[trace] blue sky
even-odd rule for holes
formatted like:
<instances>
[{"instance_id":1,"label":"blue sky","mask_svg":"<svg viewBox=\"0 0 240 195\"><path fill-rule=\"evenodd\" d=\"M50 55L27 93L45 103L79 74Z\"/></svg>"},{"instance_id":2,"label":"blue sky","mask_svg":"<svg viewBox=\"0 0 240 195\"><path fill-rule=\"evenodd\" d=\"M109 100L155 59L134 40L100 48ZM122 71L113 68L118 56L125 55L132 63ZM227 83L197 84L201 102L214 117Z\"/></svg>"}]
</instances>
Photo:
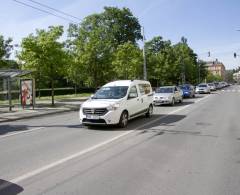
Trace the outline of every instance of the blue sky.
<instances>
[{"instance_id":1,"label":"blue sky","mask_svg":"<svg viewBox=\"0 0 240 195\"><path fill-rule=\"evenodd\" d=\"M240 0L122 0L120 1L108 0L35 0L78 17L83 18L90 14L102 12L104 6L128 7L139 20L140 24L144 26L147 40L159 35L165 39L169 39L174 43L178 42L183 35L187 38L189 44L199 56L202 60L213 60L217 58L224 63L227 69L234 68L240 66L240 58L234 59L232 54L236 52L240 55L240 31L236 31L240 28L240 16L239 12L240 4ZM19 43L21 39L31 33L34 33L36 28L46 28L50 25L63 25L67 28L69 22L41 12L17 3L12 0L6 0L1 2L0 13L0 33L5 37L12 37L15 43ZM211 53L211 57L206 56L209 50ZM27 0L18 0L27 3L31 3Z\"/></svg>"}]
</instances>

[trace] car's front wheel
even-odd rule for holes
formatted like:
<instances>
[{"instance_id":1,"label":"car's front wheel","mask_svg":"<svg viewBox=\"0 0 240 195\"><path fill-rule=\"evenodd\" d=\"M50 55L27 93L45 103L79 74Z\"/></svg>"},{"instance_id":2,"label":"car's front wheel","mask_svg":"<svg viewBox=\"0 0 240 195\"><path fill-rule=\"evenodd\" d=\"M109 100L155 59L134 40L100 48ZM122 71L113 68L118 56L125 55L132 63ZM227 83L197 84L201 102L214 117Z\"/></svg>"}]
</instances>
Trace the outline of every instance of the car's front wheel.
<instances>
[{"instance_id":1,"label":"car's front wheel","mask_svg":"<svg viewBox=\"0 0 240 195\"><path fill-rule=\"evenodd\" d=\"M149 105L148 112L147 110L146 117L149 118L153 115L153 105L151 105L153 104Z\"/></svg>"},{"instance_id":2,"label":"car's front wheel","mask_svg":"<svg viewBox=\"0 0 240 195\"><path fill-rule=\"evenodd\" d=\"M123 128L127 126L128 122L128 115L127 111L123 111L121 115L119 123L119 127Z\"/></svg>"},{"instance_id":3,"label":"car's front wheel","mask_svg":"<svg viewBox=\"0 0 240 195\"><path fill-rule=\"evenodd\" d=\"M179 103L182 103L183 102L183 98L180 98Z\"/></svg>"}]
</instances>

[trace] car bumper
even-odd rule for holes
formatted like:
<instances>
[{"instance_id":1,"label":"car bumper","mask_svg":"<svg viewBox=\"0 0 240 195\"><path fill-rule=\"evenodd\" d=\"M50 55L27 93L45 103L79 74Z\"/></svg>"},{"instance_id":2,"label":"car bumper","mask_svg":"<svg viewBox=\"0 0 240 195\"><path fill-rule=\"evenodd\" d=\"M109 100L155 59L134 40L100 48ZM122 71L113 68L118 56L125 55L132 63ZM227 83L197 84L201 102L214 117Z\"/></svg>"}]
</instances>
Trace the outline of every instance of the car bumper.
<instances>
[{"instance_id":1,"label":"car bumper","mask_svg":"<svg viewBox=\"0 0 240 195\"><path fill-rule=\"evenodd\" d=\"M202 94L205 93L209 93L211 91L203 90L199 90L195 92L200 94L201 92Z\"/></svg>"},{"instance_id":2,"label":"car bumper","mask_svg":"<svg viewBox=\"0 0 240 195\"><path fill-rule=\"evenodd\" d=\"M169 100L155 100L153 101L154 105L160 105L167 104L171 104L171 101Z\"/></svg>"},{"instance_id":3,"label":"car bumper","mask_svg":"<svg viewBox=\"0 0 240 195\"><path fill-rule=\"evenodd\" d=\"M183 93L183 97L191 97L191 93Z\"/></svg>"},{"instance_id":4,"label":"car bumper","mask_svg":"<svg viewBox=\"0 0 240 195\"><path fill-rule=\"evenodd\" d=\"M120 110L108 111L105 115L101 116L95 115L85 115L80 108L79 115L80 123L84 125L98 125L102 126L109 125L114 125L118 124L120 119L121 113L121 111Z\"/></svg>"}]
</instances>

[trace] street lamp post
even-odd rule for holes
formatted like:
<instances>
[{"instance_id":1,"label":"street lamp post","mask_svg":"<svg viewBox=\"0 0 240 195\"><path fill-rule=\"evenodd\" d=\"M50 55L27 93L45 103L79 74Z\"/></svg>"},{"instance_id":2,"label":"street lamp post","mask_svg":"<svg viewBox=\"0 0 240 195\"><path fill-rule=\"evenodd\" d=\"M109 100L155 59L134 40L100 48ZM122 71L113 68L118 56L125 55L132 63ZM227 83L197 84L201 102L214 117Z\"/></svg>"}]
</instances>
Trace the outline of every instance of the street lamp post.
<instances>
[{"instance_id":1,"label":"street lamp post","mask_svg":"<svg viewBox=\"0 0 240 195\"><path fill-rule=\"evenodd\" d=\"M197 59L198 67L198 83L202 82L201 81L201 61L198 55ZM205 55L206 53L207 55L207 57L211 57L211 52L209 51L208 52L200 53ZM206 78L205 79L206 81Z\"/></svg>"},{"instance_id":2,"label":"street lamp post","mask_svg":"<svg viewBox=\"0 0 240 195\"><path fill-rule=\"evenodd\" d=\"M8 93L9 107L9 111L12 111L12 101L11 92L12 94L11 89L11 77L8 77L7 79Z\"/></svg>"},{"instance_id":3,"label":"street lamp post","mask_svg":"<svg viewBox=\"0 0 240 195\"><path fill-rule=\"evenodd\" d=\"M145 45L145 40L144 27L142 27L143 41L143 76L144 80L147 80L147 75L146 60Z\"/></svg>"},{"instance_id":4,"label":"street lamp post","mask_svg":"<svg viewBox=\"0 0 240 195\"><path fill-rule=\"evenodd\" d=\"M200 83L200 61L201 60L197 59L198 67L198 83Z\"/></svg>"}]
</instances>

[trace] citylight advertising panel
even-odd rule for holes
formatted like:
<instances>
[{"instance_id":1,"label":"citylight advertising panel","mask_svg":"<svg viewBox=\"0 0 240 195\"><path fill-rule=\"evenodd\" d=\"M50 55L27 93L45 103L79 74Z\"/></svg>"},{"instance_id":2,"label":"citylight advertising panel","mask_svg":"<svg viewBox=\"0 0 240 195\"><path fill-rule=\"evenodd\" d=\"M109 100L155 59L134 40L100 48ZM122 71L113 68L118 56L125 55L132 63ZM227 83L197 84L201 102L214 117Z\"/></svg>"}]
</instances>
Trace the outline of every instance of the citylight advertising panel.
<instances>
[{"instance_id":1,"label":"citylight advertising panel","mask_svg":"<svg viewBox=\"0 0 240 195\"><path fill-rule=\"evenodd\" d=\"M23 107L26 106L34 106L34 83L32 79L22 79L20 83L21 91L21 103Z\"/></svg>"}]
</instances>

